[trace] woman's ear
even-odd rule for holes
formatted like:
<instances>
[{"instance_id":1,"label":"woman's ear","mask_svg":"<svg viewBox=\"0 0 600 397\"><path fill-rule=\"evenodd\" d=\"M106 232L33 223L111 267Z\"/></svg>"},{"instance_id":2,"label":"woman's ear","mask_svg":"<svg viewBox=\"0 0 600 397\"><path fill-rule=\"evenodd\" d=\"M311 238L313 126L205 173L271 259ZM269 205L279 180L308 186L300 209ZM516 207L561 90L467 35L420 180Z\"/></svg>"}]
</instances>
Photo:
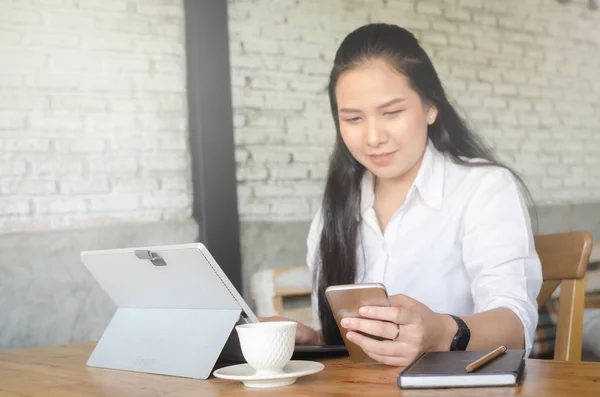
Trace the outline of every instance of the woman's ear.
<instances>
[{"instance_id":1,"label":"woman's ear","mask_svg":"<svg viewBox=\"0 0 600 397\"><path fill-rule=\"evenodd\" d=\"M432 105L428 107L426 112L427 124L429 125L433 124L436 120L438 115L438 111L436 107Z\"/></svg>"}]
</instances>

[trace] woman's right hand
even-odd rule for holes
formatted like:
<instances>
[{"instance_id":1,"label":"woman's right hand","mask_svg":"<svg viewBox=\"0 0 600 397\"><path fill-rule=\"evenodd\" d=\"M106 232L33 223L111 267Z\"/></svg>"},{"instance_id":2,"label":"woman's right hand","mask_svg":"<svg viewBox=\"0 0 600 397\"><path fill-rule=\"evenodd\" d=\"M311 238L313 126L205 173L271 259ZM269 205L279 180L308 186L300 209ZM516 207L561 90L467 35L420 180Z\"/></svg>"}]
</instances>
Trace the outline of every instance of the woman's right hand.
<instances>
[{"instance_id":1,"label":"woman's right hand","mask_svg":"<svg viewBox=\"0 0 600 397\"><path fill-rule=\"evenodd\" d=\"M290 319L280 316L273 316L269 317L262 317L258 319L262 322L287 321L293 321L297 323L296 336L295 343L298 344L315 344L315 345L319 343L319 337L318 333L314 329L303 324L295 320Z\"/></svg>"}]
</instances>

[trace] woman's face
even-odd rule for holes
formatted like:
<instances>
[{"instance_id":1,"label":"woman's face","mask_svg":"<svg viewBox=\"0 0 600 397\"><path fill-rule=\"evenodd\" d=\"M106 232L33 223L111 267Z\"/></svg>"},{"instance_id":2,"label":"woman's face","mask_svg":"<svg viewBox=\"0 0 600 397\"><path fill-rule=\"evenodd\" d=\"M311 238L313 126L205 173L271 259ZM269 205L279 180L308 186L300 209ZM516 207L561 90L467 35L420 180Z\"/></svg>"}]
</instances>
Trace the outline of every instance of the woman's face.
<instances>
[{"instance_id":1,"label":"woman's face","mask_svg":"<svg viewBox=\"0 0 600 397\"><path fill-rule=\"evenodd\" d=\"M410 85L408 78L383 59L378 59L368 62L358 68L342 72L335 87L341 136L354 158L380 179L402 181L409 175L416 175L427 144L427 126L435 121L437 114L435 107L426 105L415 90Z\"/></svg>"}]
</instances>

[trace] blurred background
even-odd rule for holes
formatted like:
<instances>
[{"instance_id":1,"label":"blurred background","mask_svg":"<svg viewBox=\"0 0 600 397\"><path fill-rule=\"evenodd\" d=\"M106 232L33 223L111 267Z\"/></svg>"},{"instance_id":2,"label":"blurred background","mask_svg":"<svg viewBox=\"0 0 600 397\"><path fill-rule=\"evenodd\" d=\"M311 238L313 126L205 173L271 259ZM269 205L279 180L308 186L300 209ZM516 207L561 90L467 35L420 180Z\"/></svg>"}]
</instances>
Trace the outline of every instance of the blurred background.
<instances>
[{"instance_id":1,"label":"blurred background","mask_svg":"<svg viewBox=\"0 0 600 397\"><path fill-rule=\"evenodd\" d=\"M231 248L240 257L222 265L253 306L248 280L260 270L304 265L308 225L320 202L329 154L335 134L325 87L335 51L345 34L368 22L390 22L411 30L425 47L454 103L502 159L522 174L536 201L537 233L585 229L600 241L600 14L593 1L521 0L236 0L222 1L136 0L0 0L0 349L97 340L116 308L82 266L78 254L83 250L205 241L215 227L203 225L204 212L216 209L203 203L201 180L220 179L234 187L226 216L235 217ZM221 174L204 161L213 138L226 142L218 160L236 172ZM219 76L207 74L202 60L212 60L211 44L226 48ZM223 91L203 92L190 82L225 78ZM211 129L203 120L212 117L211 97L229 102L215 111L219 117ZM202 23L206 18L224 23Z\"/></svg>"}]
</instances>

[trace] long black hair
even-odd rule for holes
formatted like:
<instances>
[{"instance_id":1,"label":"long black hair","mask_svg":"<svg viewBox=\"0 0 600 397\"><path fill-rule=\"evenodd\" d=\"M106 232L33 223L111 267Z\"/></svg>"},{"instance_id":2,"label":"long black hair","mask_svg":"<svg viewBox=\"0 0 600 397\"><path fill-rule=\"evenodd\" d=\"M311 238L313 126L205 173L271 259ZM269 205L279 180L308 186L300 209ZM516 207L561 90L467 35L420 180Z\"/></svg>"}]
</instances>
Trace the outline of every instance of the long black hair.
<instances>
[{"instance_id":1,"label":"long black hair","mask_svg":"<svg viewBox=\"0 0 600 397\"><path fill-rule=\"evenodd\" d=\"M345 37L336 53L328 87L331 110L336 129L336 140L331 157L321 209L323 226L320 237L318 266L315 275L315 285L317 289L319 315L326 344L342 344L342 339L325 296L325 289L331 285L354 283L357 271L357 243L360 221L360 206L361 184L365 169L351 154L341 138L335 89L339 76L346 71L356 68L371 60L384 59L408 78L412 87L425 103L435 106L438 112L435 122L428 126L428 136L435 148L450 157L454 162L471 166L465 159L481 158L488 161L474 164L494 165L509 169L527 193L527 198L531 198L520 176L497 160L482 140L470 130L465 122L449 102L439 78L430 59L412 33L398 26L378 23L360 27Z\"/></svg>"}]
</instances>

